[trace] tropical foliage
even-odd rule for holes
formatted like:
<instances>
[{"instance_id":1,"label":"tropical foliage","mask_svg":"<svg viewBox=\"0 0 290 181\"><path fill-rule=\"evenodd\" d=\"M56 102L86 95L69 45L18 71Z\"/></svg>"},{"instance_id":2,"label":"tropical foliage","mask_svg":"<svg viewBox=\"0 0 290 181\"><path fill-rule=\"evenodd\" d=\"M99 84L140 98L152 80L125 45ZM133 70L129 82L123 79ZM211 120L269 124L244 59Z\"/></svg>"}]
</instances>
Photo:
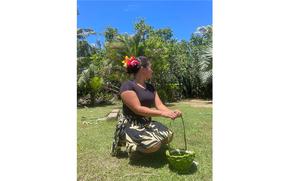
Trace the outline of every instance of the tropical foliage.
<instances>
[{"instance_id":1,"label":"tropical foliage","mask_svg":"<svg viewBox=\"0 0 290 181\"><path fill-rule=\"evenodd\" d=\"M212 26L203 26L198 28L191 36L190 41L179 41L174 38L173 32L170 28L156 29L146 23L142 19L134 25L135 34L119 33L118 28L108 27L102 34L106 40L102 45L97 41L98 46L89 43L86 37L96 35L93 29L78 29L77 36L77 65L78 99L82 100L87 99L88 103L92 105L96 103L105 102L118 98L118 91L120 86L123 81L129 78L122 65L122 61L125 56L138 56L143 55L149 58L151 61L154 73L151 83L156 87L161 98L165 101L174 101L183 98L203 98L212 99Z\"/></svg>"}]
</instances>

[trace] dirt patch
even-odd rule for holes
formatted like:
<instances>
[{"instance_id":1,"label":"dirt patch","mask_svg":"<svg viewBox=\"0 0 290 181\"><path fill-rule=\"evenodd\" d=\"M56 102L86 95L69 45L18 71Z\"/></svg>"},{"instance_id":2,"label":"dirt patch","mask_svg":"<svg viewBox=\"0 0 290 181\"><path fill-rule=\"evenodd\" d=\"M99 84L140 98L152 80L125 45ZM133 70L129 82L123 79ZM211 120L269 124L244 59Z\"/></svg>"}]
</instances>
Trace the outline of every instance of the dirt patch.
<instances>
[{"instance_id":1,"label":"dirt patch","mask_svg":"<svg viewBox=\"0 0 290 181\"><path fill-rule=\"evenodd\" d=\"M188 100L184 100L180 102L187 104L188 104L193 107L199 107L212 108L212 100L208 100L196 99L190 99Z\"/></svg>"}]
</instances>

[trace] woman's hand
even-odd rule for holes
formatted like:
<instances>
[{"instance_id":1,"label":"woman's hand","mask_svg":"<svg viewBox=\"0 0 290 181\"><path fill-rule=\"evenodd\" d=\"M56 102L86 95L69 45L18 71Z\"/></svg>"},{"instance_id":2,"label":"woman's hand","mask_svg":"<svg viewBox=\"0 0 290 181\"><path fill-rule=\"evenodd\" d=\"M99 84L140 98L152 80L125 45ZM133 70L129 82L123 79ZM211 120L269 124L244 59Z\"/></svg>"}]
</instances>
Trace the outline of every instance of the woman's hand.
<instances>
[{"instance_id":1,"label":"woman's hand","mask_svg":"<svg viewBox=\"0 0 290 181\"><path fill-rule=\"evenodd\" d=\"M178 116L176 117L181 117L182 116L182 112L179 110L174 110L174 113Z\"/></svg>"},{"instance_id":2,"label":"woman's hand","mask_svg":"<svg viewBox=\"0 0 290 181\"><path fill-rule=\"evenodd\" d=\"M177 117L178 117L178 114L173 111L169 110L165 110L161 112L161 116L163 117L170 118L173 120Z\"/></svg>"}]
</instances>

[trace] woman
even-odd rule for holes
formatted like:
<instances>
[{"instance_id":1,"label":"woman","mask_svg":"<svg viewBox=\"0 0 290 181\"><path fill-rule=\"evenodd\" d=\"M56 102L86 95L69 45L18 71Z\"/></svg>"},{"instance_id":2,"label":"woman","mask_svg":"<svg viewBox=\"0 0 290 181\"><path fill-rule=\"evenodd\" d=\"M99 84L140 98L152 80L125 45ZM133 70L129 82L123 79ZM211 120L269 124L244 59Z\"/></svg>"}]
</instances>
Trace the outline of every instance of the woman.
<instances>
[{"instance_id":1,"label":"woman","mask_svg":"<svg viewBox=\"0 0 290 181\"><path fill-rule=\"evenodd\" d=\"M130 60L127 56L123 62L128 74L133 74L134 79L123 83L120 89L120 94L123 104L123 110L119 117L118 123L116 127L115 138L114 143L113 141L112 155L116 156L121 147L122 146L126 146L126 151L130 154L138 151L144 153L152 153L158 151L162 145L169 143L172 139L173 135L172 131L160 123L152 120L151 117L161 116L167 118L169 118L173 120L183 114L178 110L172 111L164 105L160 99L156 90L151 84L145 82L152 77L152 71L150 62L146 57L142 56L136 58L131 56ZM151 109L154 105L156 109Z\"/></svg>"}]
</instances>

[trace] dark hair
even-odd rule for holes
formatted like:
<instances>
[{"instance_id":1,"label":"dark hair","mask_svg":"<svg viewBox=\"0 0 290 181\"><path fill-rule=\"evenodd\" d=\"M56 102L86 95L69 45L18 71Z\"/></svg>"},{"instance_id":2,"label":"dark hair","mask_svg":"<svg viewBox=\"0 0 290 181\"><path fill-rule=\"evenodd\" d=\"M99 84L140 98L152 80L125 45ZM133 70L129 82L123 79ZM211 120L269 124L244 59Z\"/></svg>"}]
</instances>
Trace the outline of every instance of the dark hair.
<instances>
[{"instance_id":1,"label":"dark hair","mask_svg":"<svg viewBox=\"0 0 290 181\"><path fill-rule=\"evenodd\" d=\"M150 62L148 58L144 56L140 56L136 58L137 60L140 64L136 65L132 67L127 67L127 73L132 74L136 74L139 70L141 67L147 68L145 67L149 66Z\"/></svg>"}]
</instances>

